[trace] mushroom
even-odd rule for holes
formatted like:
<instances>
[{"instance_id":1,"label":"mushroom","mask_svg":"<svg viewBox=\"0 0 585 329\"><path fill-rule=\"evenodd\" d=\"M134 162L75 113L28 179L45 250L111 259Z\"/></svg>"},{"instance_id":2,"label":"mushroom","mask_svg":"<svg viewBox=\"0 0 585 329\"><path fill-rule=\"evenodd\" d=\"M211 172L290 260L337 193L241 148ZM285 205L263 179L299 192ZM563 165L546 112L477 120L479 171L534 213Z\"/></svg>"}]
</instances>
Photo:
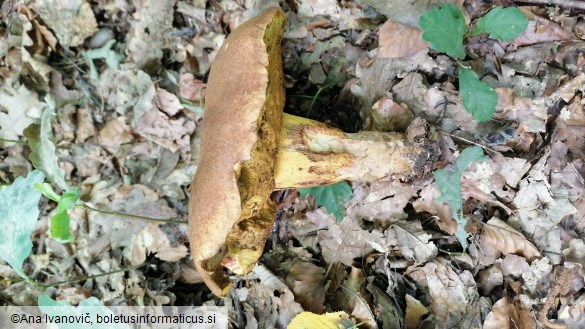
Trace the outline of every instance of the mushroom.
<instances>
[{"instance_id":1,"label":"mushroom","mask_svg":"<svg viewBox=\"0 0 585 329\"><path fill-rule=\"evenodd\" d=\"M428 170L432 162L427 146L425 121L416 118L405 134L365 131L349 134L316 121L283 113L285 98L280 44L285 24L284 14L280 8L271 8L242 24L228 36L218 52L210 70L205 99L205 115L202 126L199 164L191 186L189 209L189 237L192 255L196 268L211 291L218 296L225 296L231 285L226 269L236 275L244 275L250 272L263 252L263 247L273 225L277 205L271 198L273 190L324 185L344 180L368 182L383 179L411 179Z\"/></svg>"}]
</instances>

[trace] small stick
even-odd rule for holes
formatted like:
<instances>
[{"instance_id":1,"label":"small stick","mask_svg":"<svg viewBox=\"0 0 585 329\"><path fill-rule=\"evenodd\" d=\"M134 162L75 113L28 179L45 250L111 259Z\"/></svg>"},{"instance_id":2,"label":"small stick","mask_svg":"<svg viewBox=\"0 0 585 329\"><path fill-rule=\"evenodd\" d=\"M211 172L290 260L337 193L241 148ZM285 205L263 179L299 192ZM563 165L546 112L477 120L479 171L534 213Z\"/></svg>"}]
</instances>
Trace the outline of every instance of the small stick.
<instances>
[{"instance_id":1,"label":"small stick","mask_svg":"<svg viewBox=\"0 0 585 329\"><path fill-rule=\"evenodd\" d=\"M556 6L575 9L580 9L585 10L585 2L581 1L577 1L557 0L514 0L511 2L519 3L542 4L552 6Z\"/></svg>"}]
</instances>

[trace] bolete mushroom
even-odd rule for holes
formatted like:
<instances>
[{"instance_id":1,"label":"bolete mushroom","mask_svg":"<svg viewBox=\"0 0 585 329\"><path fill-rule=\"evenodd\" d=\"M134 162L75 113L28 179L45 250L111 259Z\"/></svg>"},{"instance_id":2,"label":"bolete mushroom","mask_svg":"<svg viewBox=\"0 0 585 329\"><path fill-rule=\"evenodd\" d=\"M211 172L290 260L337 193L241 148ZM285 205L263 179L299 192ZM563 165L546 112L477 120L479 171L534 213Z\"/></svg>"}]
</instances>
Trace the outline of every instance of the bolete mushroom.
<instances>
[{"instance_id":1,"label":"bolete mushroom","mask_svg":"<svg viewBox=\"0 0 585 329\"><path fill-rule=\"evenodd\" d=\"M342 180L361 181L372 181L380 179L410 179L428 168L431 161L423 141L426 130L424 121L417 119L405 134L362 131L354 134L348 134L319 122L283 113L285 98L280 44L285 24L284 14L280 8L271 8L241 25L228 36L218 52L210 70L205 99L205 115L202 126L199 164L191 186L189 209L189 236L192 255L197 270L213 293L224 297L231 285L226 270L236 275L244 275L251 271L263 251L263 247L274 221L276 205L271 196L273 190L331 184Z\"/></svg>"}]
</instances>

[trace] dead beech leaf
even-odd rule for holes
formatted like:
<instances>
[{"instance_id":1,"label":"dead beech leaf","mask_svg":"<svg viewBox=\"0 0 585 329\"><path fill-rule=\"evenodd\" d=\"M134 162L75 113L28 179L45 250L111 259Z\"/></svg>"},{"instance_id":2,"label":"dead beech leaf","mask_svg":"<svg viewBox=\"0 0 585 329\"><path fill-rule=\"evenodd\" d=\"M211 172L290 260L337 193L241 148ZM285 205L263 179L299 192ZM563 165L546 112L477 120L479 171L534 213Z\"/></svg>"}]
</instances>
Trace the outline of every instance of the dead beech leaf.
<instances>
[{"instance_id":1,"label":"dead beech leaf","mask_svg":"<svg viewBox=\"0 0 585 329\"><path fill-rule=\"evenodd\" d=\"M67 47L75 47L81 45L85 39L97 32L97 24L96 19L89 3L84 0L61 0L53 1L43 0L35 2L33 9L42 18L44 23L54 31L62 46Z\"/></svg>"},{"instance_id":2,"label":"dead beech leaf","mask_svg":"<svg viewBox=\"0 0 585 329\"><path fill-rule=\"evenodd\" d=\"M239 299L253 307L253 315L255 310L262 310L262 314L258 317L258 324L257 328L281 328L288 324L295 316L304 310L299 303L295 301L294 295L285 283L263 265L258 265L243 279L250 279L251 284L249 288L245 288L235 289L236 294L243 294L245 289L246 296Z\"/></svg>"},{"instance_id":3,"label":"dead beech leaf","mask_svg":"<svg viewBox=\"0 0 585 329\"><path fill-rule=\"evenodd\" d=\"M183 108L183 107L180 103L179 99L173 94L162 88L157 88L156 94L154 98L154 103L158 108L160 110L164 112L171 117L175 115L179 110Z\"/></svg>"},{"instance_id":4,"label":"dead beech leaf","mask_svg":"<svg viewBox=\"0 0 585 329\"><path fill-rule=\"evenodd\" d=\"M324 287L325 275L325 270L321 267L317 266L312 263L303 261L296 259L293 262L285 281L288 286L293 292L297 301L302 305L304 310L306 310L317 313L322 313L324 309L325 293Z\"/></svg>"},{"instance_id":5,"label":"dead beech leaf","mask_svg":"<svg viewBox=\"0 0 585 329\"><path fill-rule=\"evenodd\" d=\"M474 289L469 289L470 286L475 286L472 275L468 271L464 271L459 275L449 266L444 265L440 262L441 257L420 267L413 267L408 268L405 274L413 280L420 291L424 291L430 297L430 308L440 324L437 328L472 328L471 324L478 315L469 311L476 308L477 294Z\"/></svg>"},{"instance_id":6,"label":"dead beech leaf","mask_svg":"<svg viewBox=\"0 0 585 329\"><path fill-rule=\"evenodd\" d=\"M406 26L388 19L384 24L380 26L378 33L379 37L378 46L378 58L393 58L408 57L426 49L428 49L429 43L422 39L422 30Z\"/></svg>"},{"instance_id":7,"label":"dead beech leaf","mask_svg":"<svg viewBox=\"0 0 585 329\"><path fill-rule=\"evenodd\" d=\"M377 241L382 238L382 233L376 230L369 232L361 228L358 224L356 219L352 217L347 218L341 222L337 222L332 216L328 216L329 226L328 230L321 230L317 233L323 256L325 260L328 264L340 262L348 266L352 266L354 258L363 256L373 250L371 242Z\"/></svg>"},{"instance_id":8,"label":"dead beech leaf","mask_svg":"<svg viewBox=\"0 0 585 329\"><path fill-rule=\"evenodd\" d=\"M493 305L492 310L487 316L483 325L483 329L510 329L510 312L513 311L511 306L508 302L507 297L504 297L499 300Z\"/></svg>"},{"instance_id":9,"label":"dead beech leaf","mask_svg":"<svg viewBox=\"0 0 585 329\"><path fill-rule=\"evenodd\" d=\"M161 230L158 223L148 223L137 235L133 236L132 253L131 264L134 265L142 264L146 260L146 256L150 254L155 254L155 257L168 262L175 262L188 255L188 250L185 245L172 246L167 235Z\"/></svg>"},{"instance_id":10,"label":"dead beech leaf","mask_svg":"<svg viewBox=\"0 0 585 329\"><path fill-rule=\"evenodd\" d=\"M419 328L424 316L430 312L421 302L410 295L406 293L406 309L404 325L405 323L405 329L417 329Z\"/></svg>"},{"instance_id":11,"label":"dead beech leaf","mask_svg":"<svg viewBox=\"0 0 585 329\"><path fill-rule=\"evenodd\" d=\"M480 241L481 244L489 244L505 255L512 254L518 254L523 256L530 260L543 256L538 250L538 249L520 233L504 222L494 216L484 226Z\"/></svg>"},{"instance_id":12,"label":"dead beech leaf","mask_svg":"<svg viewBox=\"0 0 585 329\"><path fill-rule=\"evenodd\" d=\"M560 41L570 39L572 36L556 23L534 15L534 19L529 21L529 23L525 31L520 36L513 40L512 46L515 48L522 46L530 45L538 43L547 42Z\"/></svg>"},{"instance_id":13,"label":"dead beech leaf","mask_svg":"<svg viewBox=\"0 0 585 329\"><path fill-rule=\"evenodd\" d=\"M429 241L431 235L423 231L421 223L418 221L410 221L406 222L401 222L398 224L392 225L385 233L390 245L392 245L391 241L395 241L397 246L401 253L407 260L416 262L414 264L421 264L429 261L438 255L438 250L434 243Z\"/></svg>"},{"instance_id":14,"label":"dead beech leaf","mask_svg":"<svg viewBox=\"0 0 585 329\"><path fill-rule=\"evenodd\" d=\"M98 138L99 144L105 149L112 154L116 154L120 146L123 144L131 142L134 139L132 134L131 129L125 122L125 117L121 116L107 122L101 130L100 130Z\"/></svg>"},{"instance_id":15,"label":"dead beech leaf","mask_svg":"<svg viewBox=\"0 0 585 329\"><path fill-rule=\"evenodd\" d=\"M547 163L550 153L550 149L546 149L540 160L533 166L529 172L528 176L521 180L519 184L520 189L517 193L513 203L517 210L517 215L509 217L509 222L526 234L529 239L539 248L551 252L549 256L553 264L558 264L561 260L561 232L559 224L564 217L576 213L576 208L569 202L567 190L563 187L553 190L549 182L550 170Z\"/></svg>"},{"instance_id":16,"label":"dead beech leaf","mask_svg":"<svg viewBox=\"0 0 585 329\"><path fill-rule=\"evenodd\" d=\"M581 328L585 327L585 296L581 296L571 305L567 305L559 314L558 318L559 322L572 328Z\"/></svg>"},{"instance_id":17,"label":"dead beech leaf","mask_svg":"<svg viewBox=\"0 0 585 329\"><path fill-rule=\"evenodd\" d=\"M410 184L405 184L398 181L386 182L373 182L369 184L356 184L353 198L348 206L346 210L348 216L365 219L379 223L390 224L407 218L407 214L403 211L410 199L416 192L415 188Z\"/></svg>"},{"instance_id":18,"label":"dead beech leaf","mask_svg":"<svg viewBox=\"0 0 585 329\"><path fill-rule=\"evenodd\" d=\"M419 193L419 197L412 203L416 212L427 212L436 217L439 228L449 234L453 235L458 225L452 217L450 208L444 203L437 200L440 193L435 183L433 182L422 189Z\"/></svg>"},{"instance_id":19,"label":"dead beech leaf","mask_svg":"<svg viewBox=\"0 0 585 329\"><path fill-rule=\"evenodd\" d=\"M160 1L146 0L139 3L133 16L136 20L130 22L131 26L129 33L126 34L127 48L127 52L130 60L139 67L147 69L155 67L163 56L163 49L168 48L168 38L165 34L172 29L173 15L176 0L168 0Z\"/></svg>"}]
</instances>

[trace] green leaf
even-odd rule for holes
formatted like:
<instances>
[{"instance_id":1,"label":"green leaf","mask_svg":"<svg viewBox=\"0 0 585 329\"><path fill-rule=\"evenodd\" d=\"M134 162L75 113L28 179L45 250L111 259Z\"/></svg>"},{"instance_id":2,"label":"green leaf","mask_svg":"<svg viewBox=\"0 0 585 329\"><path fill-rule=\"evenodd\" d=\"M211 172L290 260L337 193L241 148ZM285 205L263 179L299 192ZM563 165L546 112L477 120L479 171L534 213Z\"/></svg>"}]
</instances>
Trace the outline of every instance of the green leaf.
<instances>
[{"instance_id":1,"label":"green leaf","mask_svg":"<svg viewBox=\"0 0 585 329\"><path fill-rule=\"evenodd\" d=\"M22 134L28 138L28 143L32 151L29 157L30 160L35 167L43 172L49 181L65 191L68 187L65 179L64 171L58 166L58 159L55 151L56 149L52 141L53 137L51 125L51 117L54 113L54 101L48 97L44 99L48 104L42 111L40 124L34 123L27 127Z\"/></svg>"},{"instance_id":2,"label":"green leaf","mask_svg":"<svg viewBox=\"0 0 585 329\"><path fill-rule=\"evenodd\" d=\"M39 215L38 203L42 194L34 188L34 184L41 183L44 179L44 174L38 170L33 170L26 178L18 177L11 186L0 188L0 258L7 262L21 277L27 278L22 269L22 265L25 259L30 255L32 248L31 235L36 225Z\"/></svg>"},{"instance_id":3,"label":"green leaf","mask_svg":"<svg viewBox=\"0 0 585 329\"><path fill-rule=\"evenodd\" d=\"M115 44L117 40L109 40L103 47L94 49L87 51L82 52L85 59L90 69L90 80L96 80L99 78L99 74L93 62L94 59L104 59L107 65L111 68L115 70L119 68L120 63L124 60L125 56L121 53L115 52L112 48Z\"/></svg>"},{"instance_id":4,"label":"green leaf","mask_svg":"<svg viewBox=\"0 0 585 329\"><path fill-rule=\"evenodd\" d=\"M100 324L95 321L99 315L102 319L114 314L111 310L106 307L99 299L92 297L82 300L77 307L73 307L70 303L65 300L60 301L56 301L44 294L40 294L37 301L41 312L51 318L55 318L54 324L61 329L91 328L92 329L107 329L111 328L118 329L131 329L127 324L109 323L105 321ZM59 321L63 316L78 323L63 323L63 321Z\"/></svg>"},{"instance_id":5,"label":"green leaf","mask_svg":"<svg viewBox=\"0 0 585 329\"><path fill-rule=\"evenodd\" d=\"M488 33L490 37L504 41L516 38L525 31L528 25L528 20L525 15L521 13L517 7L511 7L505 8L498 6L493 9L480 19L471 34Z\"/></svg>"},{"instance_id":6,"label":"green leaf","mask_svg":"<svg viewBox=\"0 0 585 329\"><path fill-rule=\"evenodd\" d=\"M438 200L445 203L451 208L452 216L458 223L456 235L463 248L467 249L467 240L468 234L464 229L467 222L467 219L461 215L462 207L461 177L468 166L475 161L481 161L485 159L482 148L478 146L474 146L463 150L453 165L449 167L435 171L434 175L437 186L441 194L437 199Z\"/></svg>"},{"instance_id":7,"label":"green leaf","mask_svg":"<svg viewBox=\"0 0 585 329\"><path fill-rule=\"evenodd\" d=\"M62 195L58 201L58 205L55 214L51 220L50 231L48 232L50 237L61 243L66 243L72 241L73 237L70 231L69 225L70 221L68 210L75 207L79 197L79 191L76 187L72 189L68 190Z\"/></svg>"},{"instance_id":8,"label":"green leaf","mask_svg":"<svg viewBox=\"0 0 585 329\"><path fill-rule=\"evenodd\" d=\"M487 84L479 80L478 76L474 71L460 67L459 72L459 86L461 98L463 99L463 104L467 112L471 114L473 118L481 122L488 121L490 120L495 112L498 101L497 93Z\"/></svg>"},{"instance_id":9,"label":"green leaf","mask_svg":"<svg viewBox=\"0 0 585 329\"><path fill-rule=\"evenodd\" d=\"M50 184L46 183L35 183L34 188L40 192L46 197L56 202L58 202L60 198L60 197L52 188Z\"/></svg>"},{"instance_id":10,"label":"green leaf","mask_svg":"<svg viewBox=\"0 0 585 329\"><path fill-rule=\"evenodd\" d=\"M348 202L352 196L352 190L350 186L347 182L343 181L335 184L324 186L299 189L299 192L303 198L309 194L314 196L317 206L326 208L328 212L336 217L339 221L343 219L345 212L345 207L344 203Z\"/></svg>"},{"instance_id":11,"label":"green leaf","mask_svg":"<svg viewBox=\"0 0 585 329\"><path fill-rule=\"evenodd\" d=\"M431 48L444 53L457 59L462 59L466 56L463 46L463 40L466 27L463 15L459 8L451 4L448 4L431 10L420 16L419 24L423 31L423 40L427 41L431 43Z\"/></svg>"}]
</instances>

